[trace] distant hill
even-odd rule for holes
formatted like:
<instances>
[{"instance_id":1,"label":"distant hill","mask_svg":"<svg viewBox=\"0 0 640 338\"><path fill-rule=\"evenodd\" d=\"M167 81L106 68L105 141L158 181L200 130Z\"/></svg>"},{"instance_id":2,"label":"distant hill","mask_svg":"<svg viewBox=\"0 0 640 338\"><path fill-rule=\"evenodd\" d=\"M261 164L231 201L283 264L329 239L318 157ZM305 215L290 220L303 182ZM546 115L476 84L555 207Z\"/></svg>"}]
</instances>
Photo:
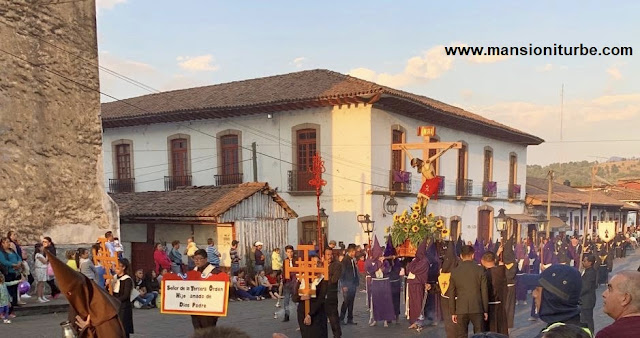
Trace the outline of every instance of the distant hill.
<instances>
[{"instance_id":1,"label":"distant hill","mask_svg":"<svg viewBox=\"0 0 640 338\"><path fill-rule=\"evenodd\" d=\"M527 165L527 176L542 178L546 178L549 170L553 170L555 174L555 181L562 184L566 180L570 181L571 186L591 186L591 168L595 165L598 169L595 181L596 185L600 185L609 183L614 185L619 179L632 178L640 178L640 159L635 158L631 159L620 158L618 162L614 156L606 162L602 163L585 161L564 163L554 163L546 166L532 165Z\"/></svg>"}]
</instances>

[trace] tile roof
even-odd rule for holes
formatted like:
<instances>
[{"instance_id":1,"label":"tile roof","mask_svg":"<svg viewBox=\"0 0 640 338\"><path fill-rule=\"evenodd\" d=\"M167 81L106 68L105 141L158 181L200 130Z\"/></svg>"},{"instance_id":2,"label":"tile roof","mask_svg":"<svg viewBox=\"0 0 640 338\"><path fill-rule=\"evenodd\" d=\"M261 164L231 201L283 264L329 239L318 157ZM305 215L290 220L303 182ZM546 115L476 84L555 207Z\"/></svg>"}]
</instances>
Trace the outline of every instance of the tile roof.
<instances>
[{"instance_id":1,"label":"tile roof","mask_svg":"<svg viewBox=\"0 0 640 338\"><path fill-rule=\"evenodd\" d=\"M621 201L625 201L640 202L640 190L626 188L624 187L617 187L613 186L611 187L607 187L601 190L602 193L617 200Z\"/></svg>"},{"instance_id":2,"label":"tile roof","mask_svg":"<svg viewBox=\"0 0 640 338\"><path fill-rule=\"evenodd\" d=\"M155 216L168 217L219 217L233 207L256 193L268 193L275 202L285 209L292 219L298 216L280 196L265 183L259 182L251 182L240 184L217 186L186 187L171 191L158 191L127 193L114 193L110 195L118 206L121 217L151 217Z\"/></svg>"},{"instance_id":3,"label":"tile roof","mask_svg":"<svg viewBox=\"0 0 640 338\"><path fill-rule=\"evenodd\" d=\"M551 198L551 203L557 203L581 205L587 205L589 202L590 196L589 192L585 192L559 183L553 182ZM548 180L539 178L527 177L527 182L526 191L527 197L539 200L540 201L546 203L548 199ZM620 207L623 207L624 203L618 200L608 196L600 192L594 191L592 198L592 205Z\"/></svg>"},{"instance_id":4,"label":"tile roof","mask_svg":"<svg viewBox=\"0 0 640 338\"><path fill-rule=\"evenodd\" d=\"M380 105L387 98L408 103L417 107L419 117L436 121L448 121L451 126L460 128L464 124L473 124L471 129L477 132L482 132L481 127L495 129L495 133L505 134L519 142L527 144L541 144L542 139L457 107L423 96L395 89L336 72L322 69L317 69L292 73L213 85L152 94L101 104L102 121L105 128L141 124L246 115L272 111L277 111L287 104L324 101L324 105L332 105L338 100L347 98L360 100L366 102L379 100ZM443 117L435 116L444 113Z\"/></svg>"}]
</instances>

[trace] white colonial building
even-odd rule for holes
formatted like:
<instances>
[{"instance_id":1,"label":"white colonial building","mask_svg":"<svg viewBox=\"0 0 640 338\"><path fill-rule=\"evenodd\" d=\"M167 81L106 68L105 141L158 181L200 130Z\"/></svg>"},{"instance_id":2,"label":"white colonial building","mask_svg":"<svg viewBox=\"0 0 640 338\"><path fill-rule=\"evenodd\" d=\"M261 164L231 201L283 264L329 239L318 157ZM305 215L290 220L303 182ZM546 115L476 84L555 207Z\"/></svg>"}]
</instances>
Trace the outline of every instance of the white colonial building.
<instances>
[{"instance_id":1,"label":"white colonial building","mask_svg":"<svg viewBox=\"0 0 640 338\"><path fill-rule=\"evenodd\" d=\"M375 234L381 237L392 219L383 208L390 194L394 194L401 211L414 203L422 177L410 167L410 161L401 150L391 151L391 144L424 142L417 134L417 126L436 126L434 141L463 143L462 149L451 149L438 160L436 171L444 179L439 199L431 201L428 210L444 218L454 237L460 234L464 240L498 238L492 217L503 207L507 214L523 214L525 206L527 146L541 144L542 139L456 107L425 97L397 90L327 70L313 70L295 73L148 95L102 105L105 184L113 192L133 191L137 192L171 190L183 185L199 186L233 184L253 181L268 182L299 216L289 220L288 235L289 243L308 242L316 237L316 198L314 189L307 183L310 177L306 170L317 150L325 161L325 185L320 200L328 215L327 238L347 243L366 243L366 236L357 220L358 214L369 214L375 222ZM412 157L423 157L421 150L410 150ZM257 156L253 157L252 144Z\"/></svg>"}]
</instances>

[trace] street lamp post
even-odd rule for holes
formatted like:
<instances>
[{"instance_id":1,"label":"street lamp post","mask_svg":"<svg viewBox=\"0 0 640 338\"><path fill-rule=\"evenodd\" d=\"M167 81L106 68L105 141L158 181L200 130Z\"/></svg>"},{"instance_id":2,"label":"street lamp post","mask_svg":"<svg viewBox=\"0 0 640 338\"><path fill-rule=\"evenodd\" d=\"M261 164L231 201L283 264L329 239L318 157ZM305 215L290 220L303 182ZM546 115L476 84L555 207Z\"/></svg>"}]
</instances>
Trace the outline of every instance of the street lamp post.
<instances>
[{"instance_id":1,"label":"street lamp post","mask_svg":"<svg viewBox=\"0 0 640 338\"><path fill-rule=\"evenodd\" d=\"M387 198L385 194L383 204L384 211L386 214L393 215L396 211L398 206L398 202L395 199L395 197L393 193L392 193L389 200L387 202Z\"/></svg>"},{"instance_id":2,"label":"street lamp post","mask_svg":"<svg viewBox=\"0 0 640 338\"><path fill-rule=\"evenodd\" d=\"M505 235L506 226L508 217L504 214L505 210L501 208L499 212L498 216L494 217L494 221L496 228L500 233L503 240L506 236Z\"/></svg>"},{"instance_id":3,"label":"street lamp post","mask_svg":"<svg viewBox=\"0 0 640 338\"><path fill-rule=\"evenodd\" d=\"M357 219L358 221L361 225L368 238L368 249L370 252L371 248L371 234L374 230L374 225L375 221L371 220L371 219L369 214L364 215L360 214L362 215L358 215Z\"/></svg>"}]
</instances>

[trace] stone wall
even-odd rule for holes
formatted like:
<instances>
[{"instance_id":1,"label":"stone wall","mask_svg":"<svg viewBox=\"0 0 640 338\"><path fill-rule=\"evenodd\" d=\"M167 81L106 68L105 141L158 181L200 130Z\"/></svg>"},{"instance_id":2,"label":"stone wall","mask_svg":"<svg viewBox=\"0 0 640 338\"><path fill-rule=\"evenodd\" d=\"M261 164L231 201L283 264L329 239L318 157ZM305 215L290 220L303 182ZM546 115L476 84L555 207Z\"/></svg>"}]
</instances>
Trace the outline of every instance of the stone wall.
<instances>
[{"instance_id":1,"label":"stone wall","mask_svg":"<svg viewBox=\"0 0 640 338\"><path fill-rule=\"evenodd\" d=\"M56 243L92 243L108 229L118 229L117 207L104 191L101 151L102 133L99 111L100 107L95 4L94 0L61 2L28 0L0 0L0 115L0 236L11 230L17 230L22 243L33 243L43 236L51 236Z\"/></svg>"}]
</instances>

